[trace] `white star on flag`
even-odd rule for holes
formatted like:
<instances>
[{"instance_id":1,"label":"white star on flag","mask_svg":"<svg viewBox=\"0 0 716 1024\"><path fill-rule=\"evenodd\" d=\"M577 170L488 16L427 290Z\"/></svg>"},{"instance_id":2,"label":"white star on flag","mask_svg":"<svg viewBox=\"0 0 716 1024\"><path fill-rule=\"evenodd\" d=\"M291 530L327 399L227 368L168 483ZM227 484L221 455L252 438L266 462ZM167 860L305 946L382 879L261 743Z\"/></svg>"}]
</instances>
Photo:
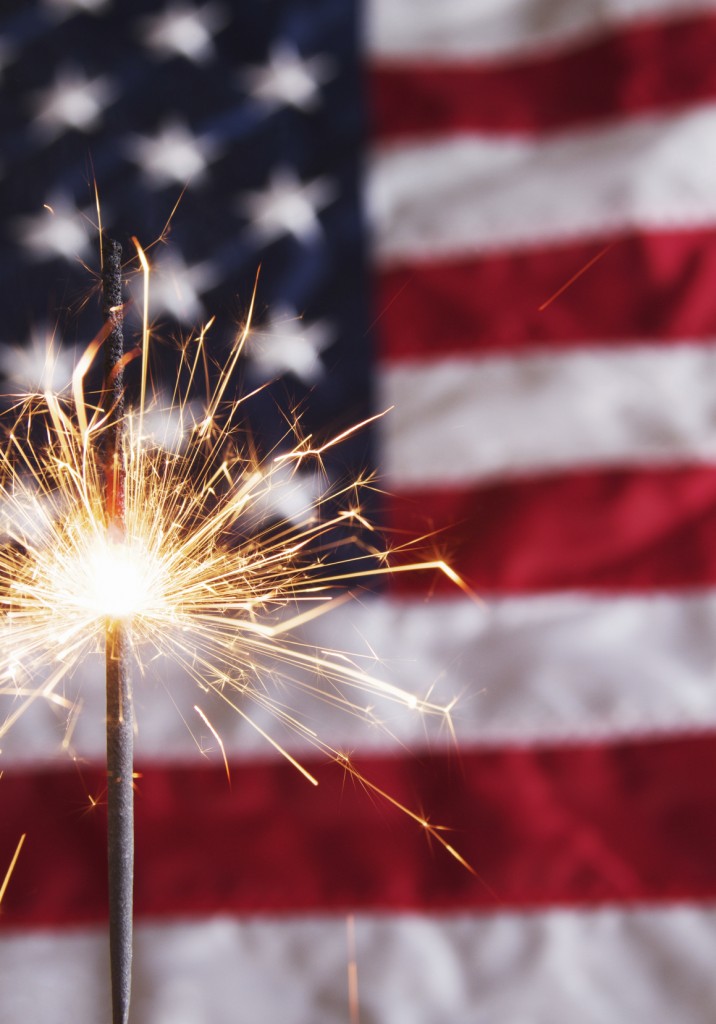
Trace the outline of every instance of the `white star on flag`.
<instances>
[{"instance_id":1,"label":"white star on flag","mask_svg":"<svg viewBox=\"0 0 716 1024\"><path fill-rule=\"evenodd\" d=\"M308 323L291 311L277 308L267 321L260 327L251 330L246 345L246 354L256 375L263 380L268 380L288 372L292 373L307 385L313 384L324 375L324 367L319 354L332 342L332 333L327 323L323 321Z\"/></svg>"},{"instance_id":2,"label":"white star on flag","mask_svg":"<svg viewBox=\"0 0 716 1024\"><path fill-rule=\"evenodd\" d=\"M195 136L189 128L178 120L166 123L158 134L152 137L137 135L130 137L126 143L126 150L131 159L138 164L151 185L159 187L177 183L183 186L191 186L199 184L206 179L206 170L222 149L210 135Z\"/></svg>"},{"instance_id":3,"label":"white star on flag","mask_svg":"<svg viewBox=\"0 0 716 1024\"><path fill-rule=\"evenodd\" d=\"M228 23L228 15L224 8L217 4L209 2L200 7L193 7L183 3L176 3L160 14L142 19L143 30L142 34L143 42L160 58L167 59L179 56L198 64L205 63L214 57L215 51L213 36Z\"/></svg>"},{"instance_id":4,"label":"white star on flag","mask_svg":"<svg viewBox=\"0 0 716 1024\"><path fill-rule=\"evenodd\" d=\"M260 191L244 192L237 200L237 209L251 221L251 227L264 243L269 244L288 234L292 235L299 243L306 244L316 240L323 233L317 214L337 198L338 191L335 183L324 177L317 178L303 184L291 169L280 168L274 171L266 188Z\"/></svg>"},{"instance_id":5,"label":"white star on flag","mask_svg":"<svg viewBox=\"0 0 716 1024\"><path fill-rule=\"evenodd\" d=\"M49 391L57 395L69 387L75 367L76 355L74 349L58 343L53 333L46 329L37 329L31 333L29 341L22 345L0 345L0 372L4 377L7 384L13 385L23 394L43 394Z\"/></svg>"},{"instance_id":6,"label":"white star on flag","mask_svg":"<svg viewBox=\"0 0 716 1024\"><path fill-rule=\"evenodd\" d=\"M98 15L109 9L112 4L112 0L43 0L43 5L62 20L69 18L77 14L86 13Z\"/></svg>"},{"instance_id":7,"label":"white star on flag","mask_svg":"<svg viewBox=\"0 0 716 1024\"><path fill-rule=\"evenodd\" d=\"M302 58L296 47L282 40L270 49L268 62L262 66L251 66L240 72L240 79L255 99L273 109L289 105L306 112L314 111L321 103L321 86L336 75L336 63L325 55Z\"/></svg>"},{"instance_id":8,"label":"white star on flag","mask_svg":"<svg viewBox=\"0 0 716 1024\"><path fill-rule=\"evenodd\" d=\"M221 278L215 265L205 261L188 266L180 255L172 252L163 256L154 263L152 269L152 282L150 292L150 313L153 318L162 313L167 313L181 323L195 326L204 314L204 306L200 296L217 284ZM130 284L135 306L141 310L143 285L141 279L137 277Z\"/></svg>"},{"instance_id":9,"label":"white star on flag","mask_svg":"<svg viewBox=\"0 0 716 1024\"><path fill-rule=\"evenodd\" d=\"M246 513L242 518L242 525L248 532L258 529L269 519L292 522L297 525L307 524L316 518L315 506L328 485L325 477L314 471L299 470L294 466L283 464L271 469L270 473L264 476L252 494Z\"/></svg>"},{"instance_id":10,"label":"white star on flag","mask_svg":"<svg viewBox=\"0 0 716 1024\"><path fill-rule=\"evenodd\" d=\"M86 77L83 71L68 67L59 70L53 84L36 94L33 103L34 112L33 127L46 142L50 142L70 129L90 133L100 125L104 111L115 99L118 92L107 76L101 75L91 79Z\"/></svg>"},{"instance_id":11,"label":"white star on flag","mask_svg":"<svg viewBox=\"0 0 716 1024\"><path fill-rule=\"evenodd\" d=\"M173 453L181 453L185 448L192 430L203 418L204 412L199 402L189 402L179 408L160 393L157 397L156 404L145 410L142 421L143 437L164 450Z\"/></svg>"},{"instance_id":12,"label":"white star on flag","mask_svg":"<svg viewBox=\"0 0 716 1024\"><path fill-rule=\"evenodd\" d=\"M66 195L59 195L50 199L37 214L18 218L16 225L16 235L29 256L40 261L58 257L72 260L86 256L90 243L86 219L83 214Z\"/></svg>"},{"instance_id":13,"label":"white star on flag","mask_svg":"<svg viewBox=\"0 0 716 1024\"><path fill-rule=\"evenodd\" d=\"M53 498L42 492L37 484L25 478L20 494L0 494L0 543L13 542L24 546L42 541L52 528L53 521L57 520L61 512L57 498Z\"/></svg>"}]
</instances>

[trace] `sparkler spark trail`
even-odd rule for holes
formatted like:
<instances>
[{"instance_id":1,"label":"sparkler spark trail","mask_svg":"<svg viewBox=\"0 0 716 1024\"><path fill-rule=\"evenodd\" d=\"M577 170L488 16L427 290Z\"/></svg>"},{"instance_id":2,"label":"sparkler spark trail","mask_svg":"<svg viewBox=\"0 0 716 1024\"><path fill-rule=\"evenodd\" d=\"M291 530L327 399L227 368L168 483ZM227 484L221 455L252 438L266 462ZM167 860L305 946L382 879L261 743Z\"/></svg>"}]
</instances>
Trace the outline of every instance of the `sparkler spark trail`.
<instances>
[{"instance_id":1,"label":"sparkler spark trail","mask_svg":"<svg viewBox=\"0 0 716 1024\"><path fill-rule=\"evenodd\" d=\"M26 838L26 834L23 833L20 838L3 880L0 884L0 904L2 903L4 896L18 860L22 847Z\"/></svg>"},{"instance_id":2,"label":"sparkler spark trail","mask_svg":"<svg viewBox=\"0 0 716 1024\"><path fill-rule=\"evenodd\" d=\"M123 432L124 533L120 544L108 529L103 460L98 455L119 417L91 397L88 380L105 338L97 337L78 361L68 393L26 396L15 410L0 451L0 511L4 538L0 546L0 629L4 638L0 656L0 694L12 702L0 731L0 740L29 706L37 702L64 702L63 686L87 654L104 650L107 621L125 626L129 653L141 676L156 657L166 658L194 680L202 696L195 711L214 730L202 704L207 696L230 707L314 783L308 772L254 717L251 708L269 712L288 731L309 741L365 783L348 756L312 731L281 696L293 684L348 714L374 720L366 705L381 701L420 715L436 715L450 726L450 707L420 697L367 672L340 653L313 650L291 636L293 629L341 604L353 579L390 574L390 551L365 541L367 522L359 501L370 479L335 485L316 498L297 525L291 520L260 525L274 490L305 467L321 468L321 454L334 443L296 436L292 453L258 459L239 424L244 398L232 399L232 381L249 328L238 335L223 364L212 369L207 349L208 325L181 345L173 396L165 412L178 426L182 443L163 444L149 427L161 399L152 382L150 330L145 316L138 403L120 415ZM439 828L389 797L461 863ZM455 580L447 564L415 562L410 571L436 567ZM271 665L281 664L281 682L273 692ZM137 249L148 288L149 266L142 250ZM206 397L200 409L197 395L206 388Z\"/></svg>"}]
</instances>

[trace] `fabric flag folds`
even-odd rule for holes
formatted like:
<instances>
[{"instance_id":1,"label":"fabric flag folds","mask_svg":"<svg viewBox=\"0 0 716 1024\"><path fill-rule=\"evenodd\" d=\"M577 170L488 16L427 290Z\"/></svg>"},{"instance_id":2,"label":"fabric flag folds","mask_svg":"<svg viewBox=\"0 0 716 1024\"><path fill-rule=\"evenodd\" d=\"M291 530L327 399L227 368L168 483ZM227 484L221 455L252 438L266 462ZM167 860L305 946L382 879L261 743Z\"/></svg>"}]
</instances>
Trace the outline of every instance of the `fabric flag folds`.
<instances>
[{"instance_id":1,"label":"fabric flag folds","mask_svg":"<svg viewBox=\"0 0 716 1024\"><path fill-rule=\"evenodd\" d=\"M605 0L595 3L393 0L229 3L47 0L9 5L0 22L2 165L0 169L0 368L5 396L27 387L55 387L44 358L48 336L62 341L52 372L61 376L93 333L94 181L106 226L121 237L157 238L183 192L157 260L153 316L166 334L182 335L216 312L216 351L227 346L248 305L257 265L262 264L256 326L241 370L246 391L269 382L250 407L257 435L268 449L281 442L284 410L301 405L307 432L342 428L377 410L391 412L326 460L329 478L374 467L381 483L371 514L390 538L424 537L423 550L450 562L471 594L436 572L404 573L301 628L306 645L344 652L388 681L448 704L455 697L454 732L393 710L378 729L318 702L300 708L317 732L347 751L377 788L435 822L475 870L467 871L389 802L364 791L298 739L291 748L320 780L315 789L234 714L215 721L231 765L231 787L212 737L194 738L175 708L192 708L194 684L160 663L138 689L135 1024L488 1022L710 1024L716 999L716 366L716 0ZM0 762L0 880L23 833L27 836L0 907L0 1021L104 1021L108 1011L103 817L88 799L102 793L103 697L92 658L72 682L83 703L68 743L65 719L40 706L21 718L3 740ZM357 966L357 1007L348 1001L353 956Z\"/></svg>"}]
</instances>

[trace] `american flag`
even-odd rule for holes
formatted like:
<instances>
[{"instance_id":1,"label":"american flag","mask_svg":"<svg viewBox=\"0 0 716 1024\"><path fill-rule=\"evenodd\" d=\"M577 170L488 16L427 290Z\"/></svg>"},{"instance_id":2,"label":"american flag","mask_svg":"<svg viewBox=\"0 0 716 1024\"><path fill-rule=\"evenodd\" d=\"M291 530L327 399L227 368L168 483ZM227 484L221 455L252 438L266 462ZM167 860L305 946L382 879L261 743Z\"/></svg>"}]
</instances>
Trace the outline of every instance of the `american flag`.
<instances>
[{"instance_id":1,"label":"american flag","mask_svg":"<svg viewBox=\"0 0 716 1024\"><path fill-rule=\"evenodd\" d=\"M105 227L123 241L159 237L181 193L166 244L157 247L153 315L168 333L183 334L212 313L220 319L213 344L227 346L247 308L259 262L258 311L242 372L246 388L271 382L252 408L255 428L270 446L284 428L277 408L301 405L305 430L336 429L393 405L373 435L361 434L329 464L329 475L375 464L386 492L374 513L400 535L428 533L484 602L477 605L438 577L407 575L305 629L306 642L365 655L387 679L420 693L459 697L454 714L458 743L402 717L389 723L394 739L314 708L314 720L387 792L453 829L449 839L475 867L475 877L428 844L416 826L318 763L318 791L228 718L222 725L234 780L228 789L220 757L203 759L157 681L138 692L137 892L133 1020L138 1024L353 1023L347 967L355 952L360 1021L401 1023L711 1024L715 1014L716 894L716 471L716 0L619 0L566 4L556 0L250 0L238 6L225 0L4 0L0 30L2 164L0 184L1 366L9 391L33 378L48 333L72 351L95 333L97 306L85 301L96 259L95 180ZM88 666L70 757L59 750L64 726L45 710L22 718L5 740L0 762L0 878L23 832L27 834L0 915L0 1021L93 1024L108 1017L103 818L85 799L102 785L103 697Z\"/></svg>"}]
</instances>

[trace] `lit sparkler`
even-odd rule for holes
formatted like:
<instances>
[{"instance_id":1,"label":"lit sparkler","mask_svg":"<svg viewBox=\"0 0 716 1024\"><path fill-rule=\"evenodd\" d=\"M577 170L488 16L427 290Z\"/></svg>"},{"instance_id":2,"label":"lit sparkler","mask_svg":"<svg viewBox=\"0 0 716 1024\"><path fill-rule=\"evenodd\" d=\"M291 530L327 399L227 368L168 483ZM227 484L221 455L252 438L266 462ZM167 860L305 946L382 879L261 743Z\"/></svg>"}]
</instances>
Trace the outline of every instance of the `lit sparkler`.
<instances>
[{"instance_id":1,"label":"lit sparkler","mask_svg":"<svg viewBox=\"0 0 716 1024\"><path fill-rule=\"evenodd\" d=\"M346 530L370 531L359 501L369 479L353 480L317 496L307 514L256 530L257 511L270 505L272 488L306 465L320 466L322 455L369 420L322 444L297 435L292 451L259 461L238 425L243 400L232 397L232 382L250 327L239 334L212 387L207 337L212 321L181 347L175 389L166 414L183 429L184 444L161 445L151 421L159 396L151 384L148 309L149 264L136 244L146 286L142 344L119 361L122 365L141 355L139 395L136 405L123 407L118 375L114 377L115 393L93 400L88 385L90 371L120 310L112 307L109 326L94 340L76 364L69 392L27 395L19 401L0 452L0 500L3 510L0 540L0 606L3 610L0 696L11 698L12 706L0 728L0 739L33 702L58 700L65 682L88 653L106 649L108 665L130 659L142 675L155 657L168 657L195 681L200 692L211 692L249 723L312 783L317 782L305 767L252 716L251 706L270 711L282 724L340 763L366 786L409 815L461 863L466 864L438 827L379 789L355 770L348 756L317 735L270 692L265 675L267 663L281 663L289 680L296 670L298 685L351 714L369 717L365 695L450 721L450 707L421 698L364 671L342 654L311 650L291 636L299 625L328 612L347 597L338 593L359 578L400 571L439 570L463 584L442 560L390 566L385 548L345 540ZM208 394L198 414L197 393L204 380ZM206 713L197 705L195 710L222 744ZM335 560L342 543L349 553L343 562Z\"/></svg>"}]
</instances>

